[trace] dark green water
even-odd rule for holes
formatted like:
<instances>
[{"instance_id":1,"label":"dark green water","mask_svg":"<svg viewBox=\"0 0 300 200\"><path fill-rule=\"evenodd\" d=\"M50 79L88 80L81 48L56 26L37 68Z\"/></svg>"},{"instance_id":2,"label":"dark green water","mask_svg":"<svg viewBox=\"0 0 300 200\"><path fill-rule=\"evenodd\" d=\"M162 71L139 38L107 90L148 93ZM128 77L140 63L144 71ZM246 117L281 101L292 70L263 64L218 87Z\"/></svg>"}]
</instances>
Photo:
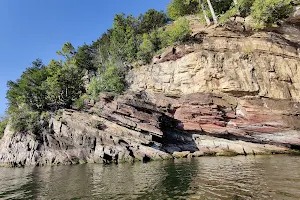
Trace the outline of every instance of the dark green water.
<instances>
[{"instance_id":1,"label":"dark green water","mask_svg":"<svg viewBox=\"0 0 300 200\"><path fill-rule=\"evenodd\" d=\"M245 157L209 157L186 160L188 159L171 161L129 164L123 164L108 166L94 164L84 165L16 169L0 168L0 199L138 199L142 200L149 199L228 199L232 200L245 199L257 199L300 200L300 157L286 156L267 156Z\"/></svg>"}]
</instances>

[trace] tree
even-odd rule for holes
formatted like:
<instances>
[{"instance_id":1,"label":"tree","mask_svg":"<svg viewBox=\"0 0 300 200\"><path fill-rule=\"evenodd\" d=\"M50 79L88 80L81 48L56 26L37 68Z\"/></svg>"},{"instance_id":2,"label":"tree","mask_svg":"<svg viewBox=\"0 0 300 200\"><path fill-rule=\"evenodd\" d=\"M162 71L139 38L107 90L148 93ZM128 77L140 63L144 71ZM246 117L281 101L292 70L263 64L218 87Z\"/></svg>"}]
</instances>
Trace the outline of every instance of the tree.
<instances>
[{"instance_id":1,"label":"tree","mask_svg":"<svg viewBox=\"0 0 300 200\"><path fill-rule=\"evenodd\" d=\"M199 3L201 7L201 9L203 13L205 19L208 26L212 23L211 22L207 14L205 6L203 2L203 0L199 0Z\"/></svg>"},{"instance_id":2,"label":"tree","mask_svg":"<svg viewBox=\"0 0 300 200\"><path fill-rule=\"evenodd\" d=\"M129 25L127 25L126 30L125 36L126 35L125 41L126 41L125 45L125 49L123 49L123 50L125 54L125 61L132 62L135 60L136 60L136 56L138 47L137 40L137 36L135 31L133 27Z\"/></svg>"},{"instance_id":3,"label":"tree","mask_svg":"<svg viewBox=\"0 0 300 200\"><path fill-rule=\"evenodd\" d=\"M95 42L90 46L94 49L95 49L95 53L93 57L93 63L94 65L98 70L99 66L103 66L105 62L111 58L110 45L111 47L111 39L113 30L112 29L108 29L106 33L102 34L102 36Z\"/></svg>"},{"instance_id":4,"label":"tree","mask_svg":"<svg viewBox=\"0 0 300 200\"><path fill-rule=\"evenodd\" d=\"M47 100L50 107L56 109L62 107L68 108L72 105L75 100L79 98L84 91L83 82L82 78L84 70L76 65L76 53L74 48L71 43L67 42L63 46L61 50L57 51L58 54L63 56L64 60L56 61L52 59L47 67L48 77L43 83L43 87L47 93Z\"/></svg>"},{"instance_id":5,"label":"tree","mask_svg":"<svg viewBox=\"0 0 300 200\"><path fill-rule=\"evenodd\" d=\"M233 0L219 0L212 2L215 4L213 5L210 0L205 0L206 3L203 2L203 0L186 0L182 2L186 3L184 4L192 5L198 3L199 3L200 6L204 16L207 25L210 25L210 20L207 13L206 6L207 4L209 8L209 9L215 23L216 24L218 23L218 19L216 15L216 13L219 14L221 14L230 8L231 2ZM217 10L217 12L215 12L214 6Z\"/></svg>"},{"instance_id":6,"label":"tree","mask_svg":"<svg viewBox=\"0 0 300 200\"><path fill-rule=\"evenodd\" d=\"M75 55L75 64L79 69L84 70L92 70L92 71L96 70L96 68L93 62L95 50L93 48L86 44L82 45L84 46L79 47L76 54Z\"/></svg>"},{"instance_id":7,"label":"tree","mask_svg":"<svg viewBox=\"0 0 300 200\"><path fill-rule=\"evenodd\" d=\"M66 107L70 107L75 100L79 98L84 91L82 77L83 75L81 70L71 63L59 61L52 60L48 66L47 70L48 70L49 75L47 79L44 83L43 86L47 92L47 99L50 107L55 108Z\"/></svg>"},{"instance_id":8,"label":"tree","mask_svg":"<svg viewBox=\"0 0 300 200\"><path fill-rule=\"evenodd\" d=\"M26 69L22 74L20 78L16 82L10 81L7 82L8 88L7 94L6 96L8 100L9 106L14 107L18 107L24 103L28 105L32 109L37 110L41 110L46 109L47 105L46 96L46 92L42 86L42 83L46 80L48 75L45 67L40 59L36 59L36 60L32 62L32 66Z\"/></svg>"},{"instance_id":9,"label":"tree","mask_svg":"<svg viewBox=\"0 0 300 200\"><path fill-rule=\"evenodd\" d=\"M62 56L68 61L74 56L76 52L75 53L75 48L73 46L70 42L66 42L62 47L62 49L56 52L57 54Z\"/></svg>"},{"instance_id":10,"label":"tree","mask_svg":"<svg viewBox=\"0 0 300 200\"><path fill-rule=\"evenodd\" d=\"M162 11L160 11L160 12L154 9L149 9L145 14L141 16L141 23L139 33L141 34L145 33L149 33L155 29L159 28L167 24L169 20L165 13Z\"/></svg>"},{"instance_id":11,"label":"tree","mask_svg":"<svg viewBox=\"0 0 300 200\"><path fill-rule=\"evenodd\" d=\"M291 4L291 0L255 0L252 7L251 8L251 15L257 22L259 27L263 27L267 24L271 24L277 22L281 19L286 18L291 13L293 8Z\"/></svg>"},{"instance_id":12,"label":"tree","mask_svg":"<svg viewBox=\"0 0 300 200\"><path fill-rule=\"evenodd\" d=\"M168 5L167 9L167 13L170 18L174 20L178 19L180 17L191 14L195 14L198 10L198 1L190 1L188 4L186 1L182 0L172 0L170 4Z\"/></svg>"},{"instance_id":13,"label":"tree","mask_svg":"<svg viewBox=\"0 0 300 200\"><path fill-rule=\"evenodd\" d=\"M122 70L115 64L111 63L106 63L106 70L104 71L99 71L95 77L94 76L88 88L88 93L90 94L93 99L97 99L98 95L102 92L111 92L115 94L120 94L125 88L124 74Z\"/></svg>"},{"instance_id":14,"label":"tree","mask_svg":"<svg viewBox=\"0 0 300 200\"><path fill-rule=\"evenodd\" d=\"M188 20L184 18L179 18L175 23L168 27L165 31L160 34L160 39L162 43L162 47L166 47L175 43L180 43L185 41L190 37L191 31L191 29Z\"/></svg>"},{"instance_id":15,"label":"tree","mask_svg":"<svg viewBox=\"0 0 300 200\"><path fill-rule=\"evenodd\" d=\"M130 22L129 21L133 18L130 16L126 17L124 13L122 13L115 15L112 32L112 34L110 38L110 47L109 51L111 55L113 60L117 60L126 61L127 59L127 55L132 55L134 50L134 48L133 43L129 44L128 43L128 39L132 37L132 33L133 29L130 25L130 24L134 24ZM126 33L131 33L128 37ZM128 22L130 23L129 25Z\"/></svg>"},{"instance_id":16,"label":"tree","mask_svg":"<svg viewBox=\"0 0 300 200\"><path fill-rule=\"evenodd\" d=\"M236 7L239 13L242 17L246 17L250 15L251 13L251 8L255 0L235 0L236 4L235 2L235 7Z\"/></svg>"},{"instance_id":17,"label":"tree","mask_svg":"<svg viewBox=\"0 0 300 200\"><path fill-rule=\"evenodd\" d=\"M6 118L0 118L0 139L3 137L5 129L8 123L8 119Z\"/></svg>"},{"instance_id":18,"label":"tree","mask_svg":"<svg viewBox=\"0 0 300 200\"><path fill-rule=\"evenodd\" d=\"M144 35L143 33L143 42L140 44L138 53L137 54L138 58L141 60L142 60L147 63L150 63L152 59L154 52L155 48L153 44L150 39L149 35L145 33Z\"/></svg>"},{"instance_id":19,"label":"tree","mask_svg":"<svg viewBox=\"0 0 300 200\"><path fill-rule=\"evenodd\" d=\"M19 108L15 108L14 110L9 113L10 121L11 128L16 132L29 132L35 134L39 133L40 132L42 128L42 124L39 111L35 111L30 108L27 104L21 104Z\"/></svg>"},{"instance_id":20,"label":"tree","mask_svg":"<svg viewBox=\"0 0 300 200\"><path fill-rule=\"evenodd\" d=\"M208 5L210 9L211 13L213 17L214 22L217 24L218 23L218 19L214 11L214 9L210 1L211 0L207 0Z\"/></svg>"}]
</instances>

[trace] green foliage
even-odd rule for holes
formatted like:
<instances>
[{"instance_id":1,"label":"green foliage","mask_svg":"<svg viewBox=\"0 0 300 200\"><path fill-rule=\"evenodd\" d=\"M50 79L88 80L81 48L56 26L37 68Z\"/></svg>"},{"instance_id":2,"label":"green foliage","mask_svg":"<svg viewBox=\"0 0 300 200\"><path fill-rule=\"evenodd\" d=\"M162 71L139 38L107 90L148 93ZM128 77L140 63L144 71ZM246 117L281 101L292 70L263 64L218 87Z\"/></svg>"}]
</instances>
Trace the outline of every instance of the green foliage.
<instances>
[{"instance_id":1,"label":"green foliage","mask_svg":"<svg viewBox=\"0 0 300 200\"><path fill-rule=\"evenodd\" d=\"M92 71L96 70L96 68L93 63L94 55L93 57L94 51L94 49L88 45L84 44L83 46L79 47L76 54L74 60L75 58L75 64L79 69L84 70L84 69L88 70L92 70Z\"/></svg>"},{"instance_id":2,"label":"green foliage","mask_svg":"<svg viewBox=\"0 0 300 200\"><path fill-rule=\"evenodd\" d=\"M211 1L211 3L214 9L216 15L220 16L221 15L225 13L231 8L233 4L233 0L213 0L215 1ZM202 2L208 16L206 16L212 20L212 15L208 5L207 0L203 0ZM199 7L199 0L185 0L186 5L187 4L191 4L196 6L198 4ZM206 22L203 15L203 12L200 12L201 21L205 24L206 24ZM244 0L246 1L248 0ZM199 8L198 10L200 10Z\"/></svg>"},{"instance_id":3,"label":"green foliage","mask_svg":"<svg viewBox=\"0 0 300 200\"><path fill-rule=\"evenodd\" d=\"M99 66L103 66L108 59L110 58L111 54L110 50L111 42L112 29L111 29L106 32L108 33L104 33L101 38L100 38L95 42L91 45L93 49L97 49L95 51L94 59L93 57L93 63L96 68L99 68Z\"/></svg>"},{"instance_id":4,"label":"green foliage","mask_svg":"<svg viewBox=\"0 0 300 200\"><path fill-rule=\"evenodd\" d=\"M74 56L76 52L75 53L75 48L73 46L70 42L66 42L62 47L62 49L56 52L57 54L62 56L68 61L72 59L72 56Z\"/></svg>"},{"instance_id":5,"label":"green foliage","mask_svg":"<svg viewBox=\"0 0 300 200\"><path fill-rule=\"evenodd\" d=\"M142 60L146 62L150 62L154 53L167 46L176 43L185 41L188 37L190 33L190 29L187 20L179 19L175 24L171 25L165 30L161 27L165 26L169 20L165 13L150 9L150 10L136 18L131 15L120 14L115 16L113 26L96 41L89 45L85 44L77 48L67 41L57 53L61 56L61 60L51 60L49 64L45 65L38 59L32 63L32 66L26 69L18 80L8 82L8 88L7 97L9 105L8 116L12 123L11 125L15 132L28 132L37 133L41 131L50 117L49 111L53 112L59 109L72 107L83 108L88 97L84 88L83 77L86 74L95 74L91 78L91 82L88 88L88 93L92 98L96 99L101 92L110 92L116 94L122 93L125 88L125 75L127 63ZM197 9L191 4L186 4L190 11L182 13L194 12Z\"/></svg>"},{"instance_id":6,"label":"green foliage","mask_svg":"<svg viewBox=\"0 0 300 200\"><path fill-rule=\"evenodd\" d=\"M162 47L164 47L177 43L183 42L187 40L190 36L191 32L191 29L188 20L184 18L179 18L176 22L168 27L167 28L165 31L161 32L160 37L160 39L162 43Z\"/></svg>"},{"instance_id":7,"label":"green foliage","mask_svg":"<svg viewBox=\"0 0 300 200\"><path fill-rule=\"evenodd\" d=\"M170 4L168 5L167 9L167 13L170 18L174 20L178 19L180 17L191 14L195 14L198 10L198 1L190 1L190 2L182 0L172 0Z\"/></svg>"},{"instance_id":8,"label":"green foliage","mask_svg":"<svg viewBox=\"0 0 300 200\"><path fill-rule=\"evenodd\" d=\"M7 97L9 105L13 107L17 107L21 104L25 103L26 104L33 109L38 110L42 110L47 107L47 103L45 100L46 96L46 92L42 86L43 81L45 81L48 75L45 67L40 59L38 59L32 63L32 67L26 69L18 80L14 82L9 80L7 84L8 86Z\"/></svg>"},{"instance_id":9,"label":"green foliage","mask_svg":"<svg viewBox=\"0 0 300 200\"><path fill-rule=\"evenodd\" d=\"M49 112L45 111L44 110L41 114L41 119L45 121L49 121L51 117L51 114Z\"/></svg>"},{"instance_id":10,"label":"green foliage","mask_svg":"<svg viewBox=\"0 0 300 200\"><path fill-rule=\"evenodd\" d=\"M292 9L291 0L255 0L251 9L252 12L251 15L258 24L259 27L263 27L267 24L271 24L276 22L281 19L288 17L288 16L292 11Z\"/></svg>"},{"instance_id":11,"label":"green foliage","mask_svg":"<svg viewBox=\"0 0 300 200\"><path fill-rule=\"evenodd\" d=\"M230 9L233 4L233 0L214 0L216 1L211 1L213 7L216 14L220 16L220 15L225 13L226 11ZM205 4L207 4L206 0L204 0ZM206 7L208 7L207 5Z\"/></svg>"},{"instance_id":12,"label":"green foliage","mask_svg":"<svg viewBox=\"0 0 300 200\"><path fill-rule=\"evenodd\" d=\"M201 24L205 24L206 26L207 23L203 12L198 13L197 15L199 18L199 20ZM206 7L206 14L209 19L212 20L212 15L208 7Z\"/></svg>"},{"instance_id":13,"label":"green foliage","mask_svg":"<svg viewBox=\"0 0 300 200\"><path fill-rule=\"evenodd\" d=\"M70 107L75 100L79 98L84 91L82 77L85 69L77 67L75 58L76 56L75 48L69 42L63 45L62 49L56 53L63 56L63 60L59 61L52 60L47 67L38 59L32 63L32 67L27 68L26 70L16 82L10 81L9 80L8 85L7 97L9 105L8 113L12 123L12 128L17 132L30 131L28 132L36 133L41 130L40 122L40 118L42 113L50 109L57 109L61 107L66 108ZM42 115L43 119L45 116Z\"/></svg>"},{"instance_id":14,"label":"green foliage","mask_svg":"<svg viewBox=\"0 0 300 200\"><path fill-rule=\"evenodd\" d=\"M126 61L131 62L135 60L138 46L137 41L137 34L138 20L131 15L127 16L126 17L124 13L116 15L115 15L113 27L109 40L109 49L106 50L112 59L115 60Z\"/></svg>"},{"instance_id":15,"label":"green foliage","mask_svg":"<svg viewBox=\"0 0 300 200\"><path fill-rule=\"evenodd\" d=\"M8 119L6 117L5 119L1 119L0 122L0 140L2 138L6 127L8 123Z\"/></svg>"},{"instance_id":16,"label":"green foliage","mask_svg":"<svg viewBox=\"0 0 300 200\"><path fill-rule=\"evenodd\" d=\"M109 65L105 73L103 74L101 78L102 80L101 84L100 84L103 91L107 92L111 92L116 94L120 94L124 89L125 88L124 79L124 75L119 68L113 65Z\"/></svg>"},{"instance_id":17,"label":"green foliage","mask_svg":"<svg viewBox=\"0 0 300 200\"><path fill-rule=\"evenodd\" d=\"M21 108L17 108L12 111L10 111L9 115L12 129L16 132L29 132L35 134L39 133L40 130L41 132L42 126L42 125L40 117L40 112L31 110L26 104L23 105L19 107Z\"/></svg>"},{"instance_id":18,"label":"green foliage","mask_svg":"<svg viewBox=\"0 0 300 200\"><path fill-rule=\"evenodd\" d=\"M153 45L154 49L154 52L156 52L160 50L161 48L162 50L162 42L160 36L161 32L162 34L162 29L156 29L158 30L153 30L150 34L150 40Z\"/></svg>"},{"instance_id":19,"label":"green foliage","mask_svg":"<svg viewBox=\"0 0 300 200\"><path fill-rule=\"evenodd\" d=\"M47 79L43 84L44 89L45 88L47 95L46 99L51 107L70 107L75 100L78 99L83 92L84 91L82 78L83 74L81 70L74 65L68 62L63 63L58 61L52 60L47 68L49 75Z\"/></svg>"},{"instance_id":20,"label":"green foliage","mask_svg":"<svg viewBox=\"0 0 300 200\"><path fill-rule=\"evenodd\" d=\"M7 96L9 107L8 112L12 127L15 131L20 132L26 131L34 133L38 133L43 127L50 117L49 110L53 111L63 108L68 108L74 106L80 109L83 108L88 97L83 86L83 78L84 74L95 74L92 78L87 92L92 98L96 99L101 92L111 92L117 94L122 93L125 88L125 84L124 77L128 66L126 63L141 60L147 63L150 62L154 54L161 51L168 46L184 42L189 39L191 32L188 20L180 17L186 15L198 13L199 9L199 0L172 0L167 9L168 16L177 21L167 26L169 19L164 12L151 9L144 14L137 17L131 15L119 14L114 17L113 27L106 32L96 41L90 45L84 44L76 49L70 42L66 42L56 54L63 56L61 60L52 60L48 65L44 65L40 59L33 62L31 66L24 71L20 78L15 81L8 81L8 87ZM244 17L251 15L260 27L276 22L281 19L287 17L292 10L292 5L298 5L300 0L238 0L238 6L234 5L232 0L215 0L211 2L217 15L221 16L220 21L224 22L232 16L238 13ZM0 121L0 136L8 120ZM210 12L206 0L203 1L207 10L208 17L211 18Z\"/></svg>"},{"instance_id":21,"label":"green foliage","mask_svg":"<svg viewBox=\"0 0 300 200\"><path fill-rule=\"evenodd\" d=\"M143 62L149 63L151 60L155 51L155 48L152 42L151 41L150 36L148 34L144 34L143 37L143 42L140 44L138 53L137 54L137 55L139 59L145 61Z\"/></svg>"},{"instance_id":22,"label":"green foliage","mask_svg":"<svg viewBox=\"0 0 300 200\"><path fill-rule=\"evenodd\" d=\"M242 17L246 17L251 15L257 24L257 28L262 28L269 24L277 23L281 19L287 18L292 11L293 5L299 4L299 0L237 0L237 5L233 3L233 0L216 0L211 2L213 7L216 15L219 15L219 23L224 23L234 16L238 15ZM210 19L212 18L206 1L203 1L204 7L206 7L206 11ZM202 12L200 15L200 20L204 23L206 23ZM199 0L186 0L185 3L190 3Z\"/></svg>"},{"instance_id":23,"label":"green foliage","mask_svg":"<svg viewBox=\"0 0 300 200\"><path fill-rule=\"evenodd\" d=\"M86 104L89 99L88 95L87 94L83 94L82 96L73 103L73 106L78 109L83 109L86 105Z\"/></svg>"},{"instance_id":24,"label":"green foliage","mask_svg":"<svg viewBox=\"0 0 300 200\"><path fill-rule=\"evenodd\" d=\"M253 49L248 47L249 48L244 48L242 51L242 53L246 55L247 56L251 55L254 51Z\"/></svg>"},{"instance_id":25,"label":"green foliage","mask_svg":"<svg viewBox=\"0 0 300 200\"><path fill-rule=\"evenodd\" d=\"M219 18L219 23L222 24L227 22L231 17L235 16L238 12L237 8L235 7L234 7L229 10Z\"/></svg>"},{"instance_id":26,"label":"green foliage","mask_svg":"<svg viewBox=\"0 0 300 200\"><path fill-rule=\"evenodd\" d=\"M96 76L92 78L89 85L88 89L88 93L91 97L93 100L97 100L98 96L102 91L100 86L101 82L99 77Z\"/></svg>"},{"instance_id":27,"label":"green foliage","mask_svg":"<svg viewBox=\"0 0 300 200\"><path fill-rule=\"evenodd\" d=\"M111 92L117 95L118 94L122 93L125 88L124 75L124 73L114 64L107 64L107 68L104 72L102 71L98 71L98 74L92 79L88 89L88 93L90 94L93 99L97 99L98 95L102 92Z\"/></svg>"},{"instance_id":28,"label":"green foliage","mask_svg":"<svg viewBox=\"0 0 300 200\"><path fill-rule=\"evenodd\" d=\"M141 21L139 33L149 33L154 30L163 26L167 24L169 20L165 13L162 11L159 12L154 9L149 9L145 14L140 17L142 19Z\"/></svg>"},{"instance_id":29,"label":"green foliage","mask_svg":"<svg viewBox=\"0 0 300 200\"><path fill-rule=\"evenodd\" d=\"M161 48L161 41L157 29L167 24L169 20L166 15L162 12L157 11L153 9L149 9L145 14L135 18L131 15L120 14L116 15L114 19L113 28L108 30L105 34L90 46L95 49L93 63L97 70L97 75L91 79L88 89L88 93L93 99L97 99L98 95L102 92L111 92L119 95L125 88L124 72L126 71L124 63L127 62L133 62L138 60L142 60L146 62L150 62L155 51Z\"/></svg>"},{"instance_id":30,"label":"green foliage","mask_svg":"<svg viewBox=\"0 0 300 200\"><path fill-rule=\"evenodd\" d=\"M134 62L140 59L147 60L151 60L148 58L144 58L150 56L149 52L145 52L143 47L150 44L149 39L153 45L154 51L158 51L161 47L161 43L160 39L158 35L157 29L167 24L169 20L165 13L161 11L160 12L153 9L149 9L144 15L140 15L136 18L131 15L127 16L123 13L115 15L114 19L113 28L108 30L105 34L90 46L96 50L94 56L94 64L102 74L106 70L107 66L104 66L108 63L115 63ZM143 37L145 33L150 35L145 42Z\"/></svg>"},{"instance_id":31,"label":"green foliage","mask_svg":"<svg viewBox=\"0 0 300 200\"><path fill-rule=\"evenodd\" d=\"M251 13L251 8L255 0L239 0L237 1L238 3L237 7L239 11L241 16L244 17L246 17L250 15Z\"/></svg>"}]
</instances>

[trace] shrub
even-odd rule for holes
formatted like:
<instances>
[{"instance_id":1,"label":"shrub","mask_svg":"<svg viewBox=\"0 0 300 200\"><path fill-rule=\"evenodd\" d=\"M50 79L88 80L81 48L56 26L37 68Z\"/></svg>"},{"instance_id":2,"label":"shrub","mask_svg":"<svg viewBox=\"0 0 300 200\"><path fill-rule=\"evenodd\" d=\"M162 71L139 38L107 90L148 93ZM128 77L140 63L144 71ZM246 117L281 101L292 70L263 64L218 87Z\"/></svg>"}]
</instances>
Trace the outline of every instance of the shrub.
<instances>
[{"instance_id":1,"label":"shrub","mask_svg":"<svg viewBox=\"0 0 300 200\"><path fill-rule=\"evenodd\" d=\"M160 34L160 39L162 43L162 47L167 47L167 46L186 41L190 36L191 33L191 29L188 20L184 18L179 18L176 22L168 27L167 28L167 29Z\"/></svg>"},{"instance_id":2,"label":"shrub","mask_svg":"<svg viewBox=\"0 0 300 200\"><path fill-rule=\"evenodd\" d=\"M226 23L230 18L236 15L238 11L236 7L234 7L229 10L219 18L219 23L222 24Z\"/></svg>"},{"instance_id":3,"label":"shrub","mask_svg":"<svg viewBox=\"0 0 300 200\"><path fill-rule=\"evenodd\" d=\"M174 0L168 5L167 9L167 13L170 18L174 20L178 19L180 17L187 15L196 13L198 10L198 1L192 1L188 3L184 0Z\"/></svg>"},{"instance_id":4,"label":"shrub","mask_svg":"<svg viewBox=\"0 0 300 200\"><path fill-rule=\"evenodd\" d=\"M238 5L232 4L231 8L226 11L219 19L219 22L222 24L226 22L232 17L238 14L239 13L241 17L246 17L250 15L251 13L251 7L253 4L255 0L237 0L237 4Z\"/></svg>"},{"instance_id":5,"label":"shrub","mask_svg":"<svg viewBox=\"0 0 300 200\"><path fill-rule=\"evenodd\" d=\"M125 88L124 78L125 79L123 72L116 66L114 65L109 65L107 69L103 75L102 74L102 79L101 88L103 88L103 91L107 92L111 92L115 94L119 94L122 93Z\"/></svg>"},{"instance_id":6,"label":"shrub","mask_svg":"<svg viewBox=\"0 0 300 200\"><path fill-rule=\"evenodd\" d=\"M45 121L49 121L51 117L50 113L49 112L45 112L45 111L41 113L41 119Z\"/></svg>"},{"instance_id":7,"label":"shrub","mask_svg":"<svg viewBox=\"0 0 300 200\"><path fill-rule=\"evenodd\" d=\"M73 106L78 109L83 109L85 107L86 103L89 99L88 95L86 94L83 95L73 103Z\"/></svg>"},{"instance_id":8,"label":"shrub","mask_svg":"<svg viewBox=\"0 0 300 200\"><path fill-rule=\"evenodd\" d=\"M111 92L114 94L120 94L124 91L125 87L125 79L124 74L116 65L112 64L107 64L107 67L105 71L99 71L97 75L92 79L90 84L88 88L88 92L90 95L92 99L96 100L98 96L101 92Z\"/></svg>"},{"instance_id":9,"label":"shrub","mask_svg":"<svg viewBox=\"0 0 300 200\"><path fill-rule=\"evenodd\" d=\"M37 111L30 110L28 106L24 104L24 105L19 108L15 109L11 114L10 112L11 125L12 129L16 132L29 132L35 134L37 134L42 128L40 113Z\"/></svg>"},{"instance_id":10,"label":"shrub","mask_svg":"<svg viewBox=\"0 0 300 200\"><path fill-rule=\"evenodd\" d=\"M241 16L244 17L246 17L250 15L251 13L251 8L255 0L238 0L237 3L238 1L238 5L237 7L239 11Z\"/></svg>"},{"instance_id":11,"label":"shrub","mask_svg":"<svg viewBox=\"0 0 300 200\"><path fill-rule=\"evenodd\" d=\"M0 139L3 137L5 129L7 125L8 121L7 119L2 119L0 122Z\"/></svg>"},{"instance_id":12,"label":"shrub","mask_svg":"<svg viewBox=\"0 0 300 200\"><path fill-rule=\"evenodd\" d=\"M268 24L271 24L277 22L281 19L288 17L288 16L292 11L292 9L291 0L255 0L251 9L252 12L251 15L258 25L258 28L262 28Z\"/></svg>"},{"instance_id":13,"label":"shrub","mask_svg":"<svg viewBox=\"0 0 300 200\"><path fill-rule=\"evenodd\" d=\"M160 33L161 33L163 29L161 28L156 30L155 30L150 33L150 40L154 47L154 50L155 52L161 49L162 48L161 46L162 44L160 38Z\"/></svg>"},{"instance_id":14,"label":"shrub","mask_svg":"<svg viewBox=\"0 0 300 200\"><path fill-rule=\"evenodd\" d=\"M96 76L92 78L88 87L88 93L94 101L95 100L96 100L101 91L100 84L99 76Z\"/></svg>"},{"instance_id":15,"label":"shrub","mask_svg":"<svg viewBox=\"0 0 300 200\"><path fill-rule=\"evenodd\" d=\"M141 29L137 31L140 33L150 33L151 31L163 26L167 24L169 20L165 13L162 11L159 12L154 9L149 9L145 14L141 16L140 28Z\"/></svg>"},{"instance_id":16,"label":"shrub","mask_svg":"<svg viewBox=\"0 0 300 200\"><path fill-rule=\"evenodd\" d=\"M233 1L234 0L219 0L215 1L211 1L213 7L216 14L216 15L220 15L223 14L228 10L229 10L232 5ZM208 5L206 0L205 0L206 8L208 8ZM210 12L209 9L208 12Z\"/></svg>"},{"instance_id":17,"label":"shrub","mask_svg":"<svg viewBox=\"0 0 300 200\"><path fill-rule=\"evenodd\" d=\"M154 52L154 46L148 34L143 34L143 40L139 47L139 50L137 54L138 58L139 59L147 63L150 63L152 59Z\"/></svg>"}]
</instances>

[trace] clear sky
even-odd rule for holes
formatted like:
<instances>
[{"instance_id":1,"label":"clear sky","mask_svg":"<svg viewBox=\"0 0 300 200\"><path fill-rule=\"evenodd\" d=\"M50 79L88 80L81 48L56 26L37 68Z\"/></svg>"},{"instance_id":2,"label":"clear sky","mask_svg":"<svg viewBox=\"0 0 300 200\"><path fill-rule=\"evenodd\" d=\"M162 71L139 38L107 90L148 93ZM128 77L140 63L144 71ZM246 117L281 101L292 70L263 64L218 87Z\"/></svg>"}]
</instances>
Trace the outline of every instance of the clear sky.
<instances>
[{"instance_id":1,"label":"clear sky","mask_svg":"<svg viewBox=\"0 0 300 200\"><path fill-rule=\"evenodd\" d=\"M137 15L146 12L149 8L154 8L158 10L165 10L166 7L170 0L0 0L0 116L4 113L7 107L5 97L7 88L6 84L8 80L16 80L26 68L30 66L32 61L40 57L46 65L52 58L57 58L55 52L60 49L63 44L68 41L76 47L86 42L88 44L100 37L102 33L111 28L114 14L121 13Z\"/></svg>"}]
</instances>

